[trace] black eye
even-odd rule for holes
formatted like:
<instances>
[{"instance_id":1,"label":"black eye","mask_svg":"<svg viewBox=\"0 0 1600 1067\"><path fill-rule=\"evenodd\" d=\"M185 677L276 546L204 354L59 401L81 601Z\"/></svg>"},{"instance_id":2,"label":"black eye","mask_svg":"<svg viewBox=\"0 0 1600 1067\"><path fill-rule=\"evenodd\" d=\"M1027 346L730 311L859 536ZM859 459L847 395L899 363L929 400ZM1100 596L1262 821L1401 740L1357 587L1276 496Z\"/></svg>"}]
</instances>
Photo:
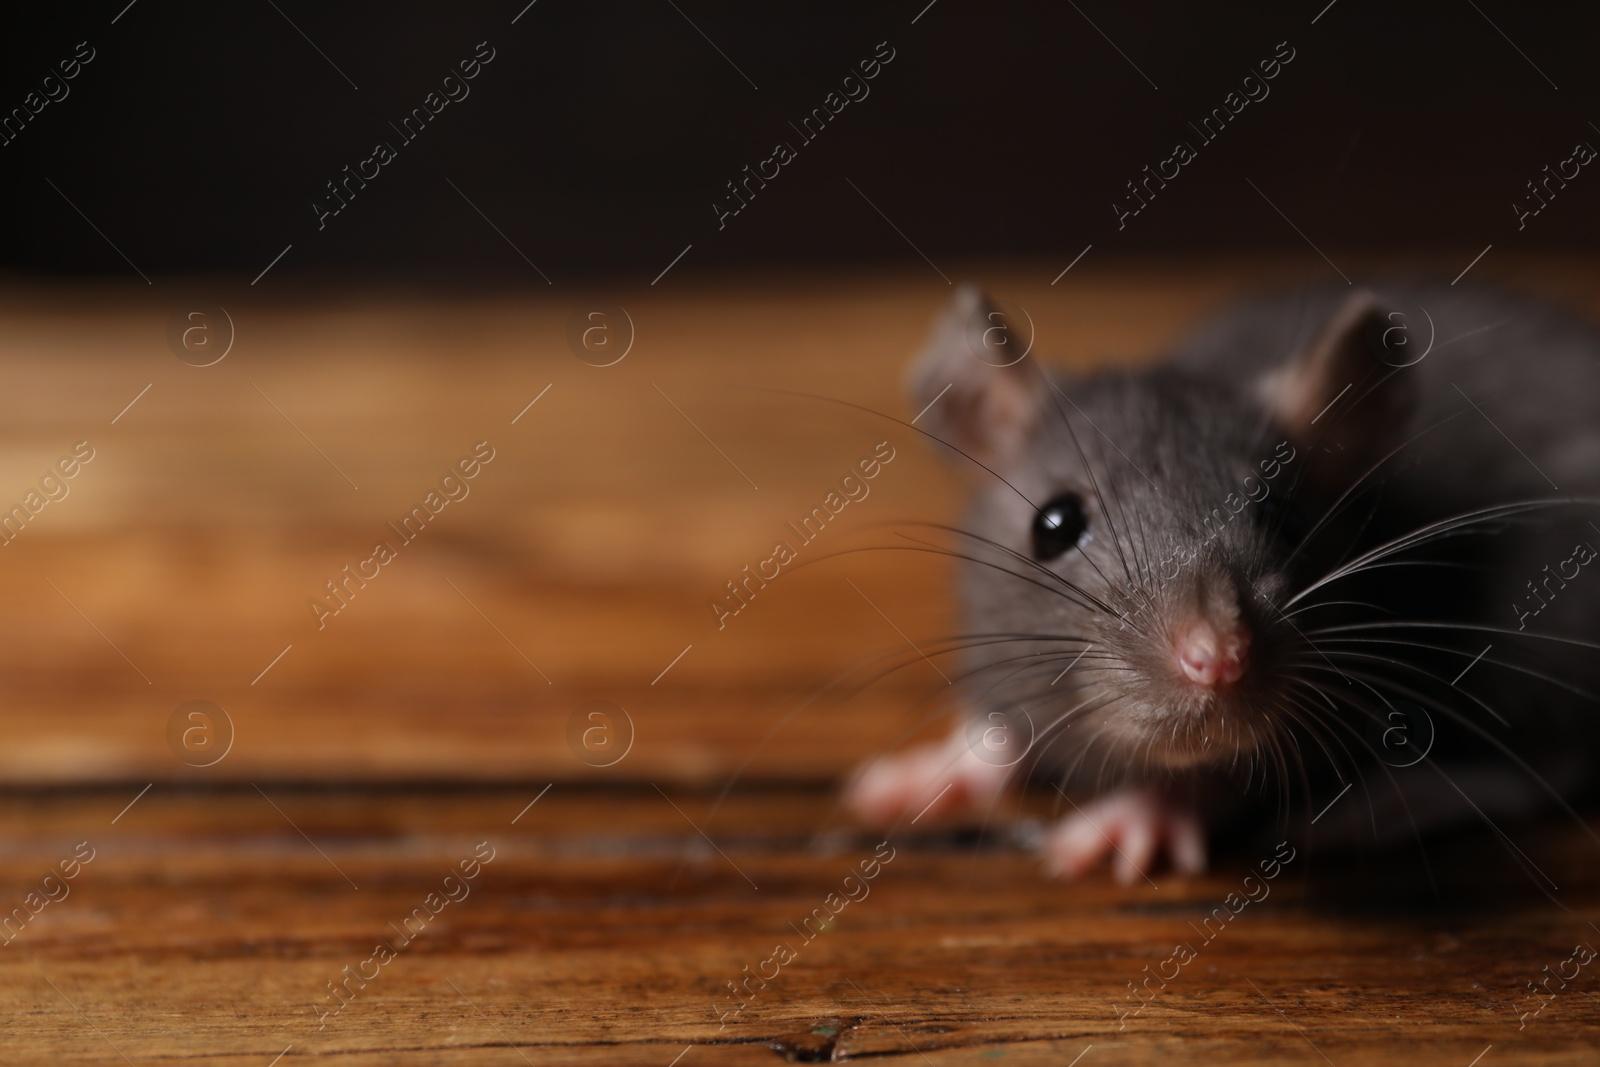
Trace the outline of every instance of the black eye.
<instances>
[{"instance_id":1,"label":"black eye","mask_svg":"<svg viewBox=\"0 0 1600 1067\"><path fill-rule=\"evenodd\" d=\"M1034 517L1031 534L1033 556L1040 561L1053 560L1079 544L1087 529L1087 518L1081 497L1072 493L1065 493L1050 500Z\"/></svg>"}]
</instances>

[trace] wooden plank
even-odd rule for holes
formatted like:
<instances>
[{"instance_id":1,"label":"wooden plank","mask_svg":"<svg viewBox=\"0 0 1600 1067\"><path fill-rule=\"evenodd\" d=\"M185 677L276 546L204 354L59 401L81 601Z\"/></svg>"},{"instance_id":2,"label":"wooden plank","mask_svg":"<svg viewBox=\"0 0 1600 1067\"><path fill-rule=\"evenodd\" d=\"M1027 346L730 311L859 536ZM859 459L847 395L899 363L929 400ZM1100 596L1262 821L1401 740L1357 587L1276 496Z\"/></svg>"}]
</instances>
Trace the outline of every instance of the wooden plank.
<instances>
[{"instance_id":1,"label":"wooden plank","mask_svg":"<svg viewBox=\"0 0 1600 1067\"><path fill-rule=\"evenodd\" d=\"M936 834L901 834L865 889L844 884L877 844L837 823L831 792L783 789L736 792L713 813L710 794L557 785L531 806L537 789L347 791L271 786L196 793L159 785L126 809L134 791L10 794L0 809L1 902L13 907L83 841L94 856L3 949L0 983L9 1062L124 1062L143 1063L238 1064L332 1054L349 1063L612 1064L681 1064L782 1063L781 1055L903 1063L1067 1063L1092 1044L1082 1063L1467 1063L1492 1044L1484 1063L1585 1063L1600 1035L1592 964L1519 1029L1528 983L1596 937L1582 917L1598 901L1591 842L1577 828L1518 833L1518 841L1563 888L1566 913L1519 883L1491 838L1473 835L1429 847L1436 897L1411 856L1356 867L1316 863L1307 849L1205 944L1196 929L1260 858L1241 851L1204 878L1123 889L1097 879L1069 887L1040 879L1033 859L998 835L980 847ZM494 857L408 941L392 929L484 842ZM1179 941L1199 951L1139 1014L1121 1017L1146 966L1164 969ZM363 966L380 938L402 945L338 1002L323 998L346 966ZM860 896L808 941L796 926L847 887ZM734 1016L719 1018L746 967L776 975ZM773 969L775 944L791 944L795 958Z\"/></svg>"}]
</instances>

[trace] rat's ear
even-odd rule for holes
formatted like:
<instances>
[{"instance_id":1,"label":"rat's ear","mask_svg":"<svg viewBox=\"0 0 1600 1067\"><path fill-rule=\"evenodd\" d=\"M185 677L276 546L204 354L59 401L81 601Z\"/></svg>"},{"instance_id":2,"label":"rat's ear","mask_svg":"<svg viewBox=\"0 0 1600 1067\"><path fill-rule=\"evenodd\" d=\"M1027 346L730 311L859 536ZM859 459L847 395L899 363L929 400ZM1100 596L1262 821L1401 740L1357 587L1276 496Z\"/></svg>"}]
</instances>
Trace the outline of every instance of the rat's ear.
<instances>
[{"instance_id":1,"label":"rat's ear","mask_svg":"<svg viewBox=\"0 0 1600 1067\"><path fill-rule=\"evenodd\" d=\"M963 284L942 311L912 369L909 388L918 426L990 466L1007 463L1020 453L1039 415L1036 388L1040 373L1025 360L1026 340L1015 335L1007 318L975 285Z\"/></svg>"},{"instance_id":2,"label":"rat's ear","mask_svg":"<svg viewBox=\"0 0 1600 1067\"><path fill-rule=\"evenodd\" d=\"M1417 400L1415 378L1401 370L1400 351L1388 345L1389 334L1397 329L1388 311L1372 293L1360 290L1349 297L1301 353L1261 382L1261 395L1278 424L1296 447L1332 453L1334 459L1326 474L1337 479L1357 477L1400 442Z\"/></svg>"}]
</instances>

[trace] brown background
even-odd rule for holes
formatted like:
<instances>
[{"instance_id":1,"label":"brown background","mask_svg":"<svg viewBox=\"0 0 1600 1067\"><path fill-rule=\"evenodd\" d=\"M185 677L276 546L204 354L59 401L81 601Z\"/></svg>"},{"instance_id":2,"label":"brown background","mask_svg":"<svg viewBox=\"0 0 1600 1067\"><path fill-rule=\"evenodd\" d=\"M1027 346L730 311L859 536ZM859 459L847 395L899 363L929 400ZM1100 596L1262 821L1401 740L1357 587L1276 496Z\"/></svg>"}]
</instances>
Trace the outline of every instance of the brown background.
<instances>
[{"instance_id":1,"label":"brown background","mask_svg":"<svg viewBox=\"0 0 1600 1067\"><path fill-rule=\"evenodd\" d=\"M230 304L235 349L215 367L189 367L166 350L167 307L131 290L14 292L7 308L0 475L13 502L76 440L89 439L97 456L4 552L6 735L0 770L12 782L193 778L166 747L166 720L183 701L210 700L224 708L238 729L234 751L199 779L497 780L590 775L566 745L566 717L585 700L612 700L632 716L639 742L613 776L718 782L749 756L763 778L834 778L915 721L915 701L944 687L871 604L920 645L953 633L943 561L907 550L902 523L952 518L959 483L919 435L889 420L912 417L900 387L906 364L948 289L928 272L883 279L843 276L701 283L698 292L620 291L637 336L632 352L614 367L590 367L567 350L567 319L583 302L351 298ZM1085 264L1054 288L1048 267L967 270L1030 311L1040 354L1072 366L1143 359L1233 294L1290 277L1321 278L1303 259L1138 266ZM719 631L708 603L777 539L880 439L893 442L898 458L756 601ZM497 456L411 545L388 531L475 442L487 439ZM400 556L320 630L307 602L385 537ZM1499 274L1557 298L1592 299L1593 267L1583 261L1503 262ZM910 661L851 701L823 700L776 728L811 695L883 654ZM760 488L755 490L661 395L669 396ZM149 382L150 390L112 426L110 421Z\"/></svg>"}]
</instances>

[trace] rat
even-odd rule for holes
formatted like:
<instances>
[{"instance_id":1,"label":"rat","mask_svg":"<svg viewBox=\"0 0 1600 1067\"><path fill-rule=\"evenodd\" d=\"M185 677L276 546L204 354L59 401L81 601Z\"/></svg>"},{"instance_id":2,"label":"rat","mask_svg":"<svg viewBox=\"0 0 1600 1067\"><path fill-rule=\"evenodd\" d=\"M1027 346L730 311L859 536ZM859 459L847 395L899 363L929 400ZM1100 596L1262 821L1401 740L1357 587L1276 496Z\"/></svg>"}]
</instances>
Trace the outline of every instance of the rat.
<instances>
[{"instance_id":1,"label":"rat","mask_svg":"<svg viewBox=\"0 0 1600 1067\"><path fill-rule=\"evenodd\" d=\"M959 725L947 741L887 755L862 767L847 788L846 803L868 824L979 816L1024 781L1046 781L1073 807L1041 837L1047 869L1073 879L1108 861L1124 884L1162 867L1199 872L1217 835L1242 826L1314 834L1319 842L1390 844L1473 818L1492 824L1515 862L1538 871L1502 827L1555 806L1569 810L1594 770L1600 681L1600 334L1573 315L1505 292L1415 281L1261 296L1220 315L1150 365L1068 375L1020 348L1014 322L975 287L963 285L937 320L909 378L915 425L953 463L969 494L961 521L943 531L943 550L957 557Z\"/></svg>"}]
</instances>

